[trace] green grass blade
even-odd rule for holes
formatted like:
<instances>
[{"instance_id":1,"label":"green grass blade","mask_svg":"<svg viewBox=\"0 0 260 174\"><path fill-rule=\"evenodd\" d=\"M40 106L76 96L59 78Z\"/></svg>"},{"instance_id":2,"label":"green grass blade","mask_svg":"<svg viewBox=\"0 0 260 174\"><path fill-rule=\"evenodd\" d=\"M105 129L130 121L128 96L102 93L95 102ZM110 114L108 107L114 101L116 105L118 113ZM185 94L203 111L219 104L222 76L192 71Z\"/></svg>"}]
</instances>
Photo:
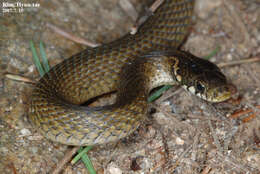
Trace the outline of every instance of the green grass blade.
<instances>
[{"instance_id":1,"label":"green grass blade","mask_svg":"<svg viewBox=\"0 0 260 174\"><path fill-rule=\"evenodd\" d=\"M220 46L219 45L210 53L208 54L210 55L205 56L204 59L208 60L217 54L220 50Z\"/></svg>"},{"instance_id":2,"label":"green grass blade","mask_svg":"<svg viewBox=\"0 0 260 174\"><path fill-rule=\"evenodd\" d=\"M82 147L78 150L78 154L72 159L71 164L75 164L77 161L81 159L85 166L89 172L91 174L96 174L96 172L91 161L87 155L86 153L92 148L92 146L88 146L84 148Z\"/></svg>"},{"instance_id":3,"label":"green grass blade","mask_svg":"<svg viewBox=\"0 0 260 174\"><path fill-rule=\"evenodd\" d=\"M42 66L38 56L37 53L36 49L34 45L33 41L30 41L30 45L33 57L34 62L39 73L41 77L45 74L45 72Z\"/></svg>"},{"instance_id":4,"label":"green grass blade","mask_svg":"<svg viewBox=\"0 0 260 174\"><path fill-rule=\"evenodd\" d=\"M47 57L45 51L45 49L43 45L42 41L40 41L40 52L42 60L43 66L46 74L49 70L50 70L50 69Z\"/></svg>"},{"instance_id":5,"label":"green grass blade","mask_svg":"<svg viewBox=\"0 0 260 174\"><path fill-rule=\"evenodd\" d=\"M161 96L163 92L171 88L173 86L171 85L166 85L164 86L158 90L154 92L154 93L149 96L148 101L148 102L152 102Z\"/></svg>"},{"instance_id":6,"label":"green grass blade","mask_svg":"<svg viewBox=\"0 0 260 174\"><path fill-rule=\"evenodd\" d=\"M84 148L82 147L78 150L78 154L72 159L71 164L75 164L80 158L81 160L81 158L83 155L84 154L88 152L92 147L93 146L88 146Z\"/></svg>"},{"instance_id":7,"label":"green grass blade","mask_svg":"<svg viewBox=\"0 0 260 174\"><path fill-rule=\"evenodd\" d=\"M85 152L84 154L81 158L81 159L85 165L85 166L88 170L90 174L96 174L96 172L93 165L91 161Z\"/></svg>"}]
</instances>

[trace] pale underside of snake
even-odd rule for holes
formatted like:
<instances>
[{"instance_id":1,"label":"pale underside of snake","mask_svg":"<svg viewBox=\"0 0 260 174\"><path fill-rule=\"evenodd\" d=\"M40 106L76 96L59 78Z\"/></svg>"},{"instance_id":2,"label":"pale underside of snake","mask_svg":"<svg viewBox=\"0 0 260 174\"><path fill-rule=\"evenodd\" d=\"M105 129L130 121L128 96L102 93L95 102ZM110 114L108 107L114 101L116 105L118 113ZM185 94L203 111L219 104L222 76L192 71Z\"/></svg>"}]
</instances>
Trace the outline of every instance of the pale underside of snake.
<instances>
[{"instance_id":1,"label":"pale underside of snake","mask_svg":"<svg viewBox=\"0 0 260 174\"><path fill-rule=\"evenodd\" d=\"M195 0L166 0L156 11L139 29L135 35L128 34L120 39L96 48L89 48L67 59L55 66L38 81L33 90L29 111L29 119L34 126L46 137L54 141L69 145L78 145L76 146L101 144L119 140L127 136L137 129L140 124L145 118L147 111L147 98L151 90L159 86L167 84L180 85L188 91L210 102L220 102L230 98L231 92L230 86L225 77L217 66L210 62L199 58L189 53L178 50L185 37L189 28ZM114 104L100 107L89 107L79 105L93 98L116 90L117 98Z\"/></svg>"}]
</instances>

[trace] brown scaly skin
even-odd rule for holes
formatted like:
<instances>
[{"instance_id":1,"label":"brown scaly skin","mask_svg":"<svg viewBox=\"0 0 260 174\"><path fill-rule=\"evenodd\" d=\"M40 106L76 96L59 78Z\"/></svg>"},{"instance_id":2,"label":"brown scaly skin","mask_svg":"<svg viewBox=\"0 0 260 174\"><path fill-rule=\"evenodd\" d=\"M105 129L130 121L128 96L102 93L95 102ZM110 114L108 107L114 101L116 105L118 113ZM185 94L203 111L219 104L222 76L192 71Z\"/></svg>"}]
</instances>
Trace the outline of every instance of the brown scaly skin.
<instances>
[{"instance_id":1,"label":"brown scaly skin","mask_svg":"<svg viewBox=\"0 0 260 174\"><path fill-rule=\"evenodd\" d=\"M201 97L209 101L216 102L223 101L230 97L230 92L225 77L214 64L196 57L188 53L177 50L186 35L189 26L194 4L194 0L166 0L148 20L145 24L141 26L135 35L127 35L111 43L92 49L87 49L69 58L54 67L42 77L33 90L31 103L29 113L29 119L46 137L54 141L70 145L92 145L105 143L118 140L132 133L139 125L146 115L147 107L147 96L152 88L165 84L179 84ZM79 105L96 96L118 90L116 104L107 106L94 108L84 107ZM154 50L161 50L156 52L150 52Z\"/></svg>"}]
</instances>

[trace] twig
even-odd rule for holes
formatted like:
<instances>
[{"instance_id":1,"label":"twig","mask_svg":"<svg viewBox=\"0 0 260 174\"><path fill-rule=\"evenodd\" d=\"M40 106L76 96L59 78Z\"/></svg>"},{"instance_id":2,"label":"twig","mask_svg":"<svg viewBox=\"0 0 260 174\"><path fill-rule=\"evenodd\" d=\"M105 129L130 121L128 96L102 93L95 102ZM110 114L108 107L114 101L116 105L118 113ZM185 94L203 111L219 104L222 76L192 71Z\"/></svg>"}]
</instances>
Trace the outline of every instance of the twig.
<instances>
[{"instance_id":1,"label":"twig","mask_svg":"<svg viewBox=\"0 0 260 174\"><path fill-rule=\"evenodd\" d=\"M232 119L237 118L244 114L248 114L248 113L252 112L252 109L249 109L245 110L241 110L237 111L230 116L230 118L234 118Z\"/></svg>"},{"instance_id":2,"label":"twig","mask_svg":"<svg viewBox=\"0 0 260 174\"><path fill-rule=\"evenodd\" d=\"M209 111L209 113L213 113L214 115L214 117L219 118L219 121L220 119L223 123L223 121L227 124L231 126L232 126L229 119L223 115L225 114L220 110L218 110L214 104L210 103L206 102L208 101L200 100L205 103L206 103L205 108L205 109ZM208 119L211 120L213 119Z\"/></svg>"},{"instance_id":3,"label":"twig","mask_svg":"<svg viewBox=\"0 0 260 174\"><path fill-rule=\"evenodd\" d=\"M7 74L6 72L5 77L10 79L13 80L21 82L29 83L34 84L36 83L36 81L27 77L22 77L24 76L8 73Z\"/></svg>"},{"instance_id":4,"label":"twig","mask_svg":"<svg viewBox=\"0 0 260 174\"><path fill-rule=\"evenodd\" d=\"M256 169L256 168L249 166L243 165L245 164L241 164L234 158L233 158L229 155L230 156L225 155L225 157L222 153L218 152L216 153L222 158L221 161L225 163L226 162L232 165L237 168L241 171L248 172L251 170L249 169Z\"/></svg>"},{"instance_id":5,"label":"twig","mask_svg":"<svg viewBox=\"0 0 260 174\"><path fill-rule=\"evenodd\" d=\"M220 63L217 65L221 68L227 66L231 66L240 64L249 63L260 61L260 57L254 57L252 58L246 59L234 61L224 63Z\"/></svg>"},{"instance_id":6,"label":"twig","mask_svg":"<svg viewBox=\"0 0 260 174\"><path fill-rule=\"evenodd\" d=\"M203 169L204 170L200 173L203 174L207 174L211 171L212 167L208 165Z\"/></svg>"},{"instance_id":7,"label":"twig","mask_svg":"<svg viewBox=\"0 0 260 174\"><path fill-rule=\"evenodd\" d=\"M64 37L69 39L77 43L83 44L88 46L91 47L96 47L100 45L101 44L96 43L80 38L69 33L61 29L56 26L53 25L49 23L47 23L46 26L55 32L63 36Z\"/></svg>"},{"instance_id":8,"label":"twig","mask_svg":"<svg viewBox=\"0 0 260 174\"><path fill-rule=\"evenodd\" d=\"M154 13L159 6L165 1L163 0L157 0L150 6L149 10Z\"/></svg>"},{"instance_id":9,"label":"twig","mask_svg":"<svg viewBox=\"0 0 260 174\"><path fill-rule=\"evenodd\" d=\"M217 148L220 153L223 153L223 150L221 146L217 136L216 135L210 120L208 120L208 124L210 128L211 133L213 137L215 144Z\"/></svg>"},{"instance_id":10,"label":"twig","mask_svg":"<svg viewBox=\"0 0 260 174\"><path fill-rule=\"evenodd\" d=\"M249 108L250 109L236 111L236 112L231 115L230 118L234 119L240 117L241 115L248 114L252 112L254 112L254 110ZM256 115L257 114L253 113L251 114L247 117L241 120L244 122L244 123L249 121L256 117ZM260 105L257 105L253 107L256 107L254 108L260 109Z\"/></svg>"},{"instance_id":11,"label":"twig","mask_svg":"<svg viewBox=\"0 0 260 174\"><path fill-rule=\"evenodd\" d=\"M166 160L165 159L164 157L162 160L161 160L157 163L156 164L151 170L152 171L154 171L158 168L164 165Z\"/></svg>"},{"instance_id":12,"label":"twig","mask_svg":"<svg viewBox=\"0 0 260 174\"><path fill-rule=\"evenodd\" d=\"M191 160L196 161L196 157L197 151L196 149L198 148L198 144L200 133L201 132L197 132L194 138L194 141L192 147Z\"/></svg>"},{"instance_id":13,"label":"twig","mask_svg":"<svg viewBox=\"0 0 260 174\"><path fill-rule=\"evenodd\" d=\"M175 163L170 169L169 167L169 173L173 173L173 172L179 164L180 162L184 157L192 148L193 145L190 145L180 156Z\"/></svg>"},{"instance_id":14,"label":"twig","mask_svg":"<svg viewBox=\"0 0 260 174\"><path fill-rule=\"evenodd\" d=\"M253 129L253 133L254 141L257 147L260 148L260 137L258 137L256 129Z\"/></svg>"},{"instance_id":15,"label":"twig","mask_svg":"<svg viewBox=\"0 0 260 174\"><path fill-rule=\"evenodd\" d=\"M254 118L256 117L256 113L252 113L254 114L251 114L247 117L242 119L243 124L244 123L248 122Z\"/></svg>"},{"instance_id":16,"label":"twig","mask_svg":"<svg viewBox=\"0 0 260 174\"><path fill-rule=\"evenodd\" d=\"M59 174L63 168L69 161L69 159L70 161L72 157L77 151L80 147L76 146L73 147L73 148L67 151L62 160L59 161L56 167L52 172L51 170L51 174Z\"/></svg>"},{"instance_id":17,"label":"twig","mask_svg":"<svg viewBox=\"0 0 260 174\"><path fill-rule=\"evenodd\" d=\"M260 112L260 105L254 105L250 103L247 103L247 104L251 109L252 107L253 112L257 112L256 113Z\"/></svg>"},{"instance_id":18,"label":"twig","mask_svg":"<svg viewBox=\"0 0 260 174\"><path fill-rule=\"evenodd\" d=\"M164 156L164 160L168 162L169 160L169 149L166 138L165 137L163 132L161 131L160 131L162 138L163 145L164 151L165 152L163 156Z\"/></svg>"},{"instance_id":19,"label":"twig","mask_svg":"<svg viewBox=\"0 0 260 174\"><path fill-rule=\"evenodd\" d=\"M225 136L224 145L224 151L225 153L228 149L228 147L230 143L232 138L236 133L238 130L238 126L234 126L234 128L233 126L229 132L228 130L228 133L226 137Z\"/></svg>"},{"instance_id":20,"label":"twig","mask_svg":"<svg viewBox=\"0 0 260 174\"><path fill-rule=\"evenodd\" d=\"M15 167L13 162L12 162L7 166L12 170L13 174L17 174L17 171Z\"/></svg>"},{"instance_id":21,"label":"twig","mask_svg":"<svg viewBox=\"0 0 260 174\"><path fill-rule=\"evenodd\" d=\"M157 99L156 103L160 103L172 97L173 96L174 96L181 92L183 89L181 88L175 89L177 88L171 88L171 89L165 92L163 96L162 96L158 99Z\"/></svg>"},{"instance_id":22,"label":"twig","mask_svg":"<svg viewBox=\"0 0 260 174\"><path fill-rule=\"evenodd\" d=\"M209 120L221 122L223 120L218 119L220 118L214 117L204 116L192 114L188 114L187 117L187 118L194 119Z\"/></svg>"},{"instance_id":23,"label":"twig","mask_svg":"<svg viewBox=\"0 0 260 174\"><path fill-rule=\"evenodd\" d=\"M145 15L139 18L135 24L131 29L130 34L134 35L135 34L137 33L139 26L141 26L148 18L149 17L153 14L158 7L165 1L163 0L156 0L150 7L147 11Z\"/></svg>"},{"instance_id":24,"label":"twig","mask_svg":"<svg viewBox=\"0 0 260 174\"><path fill-rule=\"evenodd\" d=\"M137 20L138 16L138 14L135 8L132 3L128 0L120 0L119 3L120 6L134 22Z\"/></svg>"},{"instance_id":25,"label":"twig","mask_svg":"<svg viewBox=\"0 0 260 174\"><path fill-rule=\"evenodd\" d=\"M172 115L175 115L171 113L171 114L166 111L162 108L153 103L151 105L156 109L164 114L173 120L176 124L175 123L176 127L181 126L192 128L194 130L196 129L191 125L185 122L182 122L177 119Z\"/></svg>"}]
</instances>

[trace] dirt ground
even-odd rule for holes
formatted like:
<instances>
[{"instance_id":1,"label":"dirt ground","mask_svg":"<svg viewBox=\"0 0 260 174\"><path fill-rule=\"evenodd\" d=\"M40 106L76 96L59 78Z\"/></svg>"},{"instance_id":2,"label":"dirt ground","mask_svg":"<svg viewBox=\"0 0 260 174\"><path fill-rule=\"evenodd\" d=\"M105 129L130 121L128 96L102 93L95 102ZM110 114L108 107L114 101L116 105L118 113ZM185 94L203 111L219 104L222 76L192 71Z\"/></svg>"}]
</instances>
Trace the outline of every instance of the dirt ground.
<instances>
[{"instance_id":1,"label":"dirt ground","mask_svg":"<svg viewBox=\"0 0 260 174\"><path fill-rule=\"evenodd\" d=\"M237 87L239 96L237 100L231 103L209 104L189 94L181 89L170 89L157 101L150 106L157 111L147 117L147 121L131 136L117 143L94 147L89 153L91 159L97 172L101 174L140 173L156 173L165 174L169 173L184 174L198 173L205 174L260 174L260 62L240 63L236 65L226 65L222 69L230 81ZM127 33L133 25L136 14L130 10L126 11L120 5L121 0L88 0L30 1L24 0L23 3L37 3L41 6L23 8L23 12L7 12L2 10L0 18L0 173L7 174L24 174L47 173L53 169L70 147L51 142L38 133L36 129L29 124L27 118L27 108L33 86L27 83L15 81L5 77L7 72L17 74L37 80L39 76L33 63L31 50L29 44L31 39L39 46L39 41L43 41L48 58L52 66L87 47L68 39L50 29L51 24L78 37L98 43L107 43ZM216 63L226 63L260 57L260 0L197 0L192 29L190 35L183 48L198 56L205 56L217 49L217 53L210 60ZM68 164L63 169L64 174L83 174L87 173L83 164L79 162L74 165ZM143 11L143 5L136 0L129 0L139 13ZM6 0L11 4L17 1ZM233 114L239 110L241 114Z\"/></svg>"}]
</instances>

